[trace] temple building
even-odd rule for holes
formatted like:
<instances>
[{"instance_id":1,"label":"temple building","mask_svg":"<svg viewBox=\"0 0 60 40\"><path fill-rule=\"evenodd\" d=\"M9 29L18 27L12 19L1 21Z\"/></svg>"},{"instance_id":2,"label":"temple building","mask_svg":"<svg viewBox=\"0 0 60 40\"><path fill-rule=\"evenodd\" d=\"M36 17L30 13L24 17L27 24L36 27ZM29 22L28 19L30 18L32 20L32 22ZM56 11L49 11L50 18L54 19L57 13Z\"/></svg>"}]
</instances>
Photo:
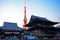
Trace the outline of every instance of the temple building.
<instances>
[{"instance_id":1,"label":"temple building","mask_svg":"<svg viewBox=\"0 0 60 40\"><path fill-rule=\"evenodd\" d=\"M18 26L16 23L6 22L5 21L2 27L0 27L0 39L3 40L1 39L8 40L10 39L11 40L11 36L13 40L14 40L14 37L18 39L15 39L18 40L19 39L20 40L20 37L21 34L24 29L19 27Z\"/></svg>"},{"instance_id":2,"label":"temple building","mask_svg":"<svg viewBox=\"0 0 60 40\"><path fill-rule=\"evenodd\" d=\"M60 28L54 27L53 25L60 23L58 22L53 22L45 18L32 15L30 20L28 24L25 26L28 26L30 28L26 31L29 31L33 33L33 35L34 33L36 37L41 40L60 40Z\"/></svg>"}]
</instances>

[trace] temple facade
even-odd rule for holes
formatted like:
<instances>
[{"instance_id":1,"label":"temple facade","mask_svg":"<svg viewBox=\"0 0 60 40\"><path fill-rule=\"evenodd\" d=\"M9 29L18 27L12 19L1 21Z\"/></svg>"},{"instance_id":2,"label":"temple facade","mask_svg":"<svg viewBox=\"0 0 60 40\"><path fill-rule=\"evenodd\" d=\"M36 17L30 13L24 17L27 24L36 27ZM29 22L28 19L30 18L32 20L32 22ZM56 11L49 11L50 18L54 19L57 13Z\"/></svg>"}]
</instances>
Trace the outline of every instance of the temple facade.
<instances>
[{"instance_id":1,"label":"temple facade","mask_svg":"<svg viewBox=\"0 0 60 40\"><path fill-rule=\"evenodd\" d=\"M3 40L60 40L60 28L58 27L56 27L52 26L59 23L60 22L53 22L45 18L40 17L32 15L30 20L28 24L25 25L30 29L26 29L18 27L19 26L15 23L8 22L4 22L3 26L1 27L0 28L0 39Z\"/></svg>"},{"instance_id":2,"label":"temple facade","mask_svg":"<svg viewBox=\"0 0 60 40\"><path fill-rule=\"evenodd\" d=\"M26 31L30 31L38 38L36 39L45 40L60 40L60 28L54 27L53 25L60 23L58 22L53 22L45 18L40 17L32 15L30 20L28 24L26 25L30 28Z\"/></svg>"},{"instance_id":3,"label":"temple facade","mask_svg":"<svg viewBox=\"0 0 60 40\"><path fill-rule=\"evenodd\" d=\"M19 27L18 27L17 23L5 22L4 23L2 27L0 27L0 40L20 40L20 38L21 34L24 29Z\"/></svg>"}]
</instances>

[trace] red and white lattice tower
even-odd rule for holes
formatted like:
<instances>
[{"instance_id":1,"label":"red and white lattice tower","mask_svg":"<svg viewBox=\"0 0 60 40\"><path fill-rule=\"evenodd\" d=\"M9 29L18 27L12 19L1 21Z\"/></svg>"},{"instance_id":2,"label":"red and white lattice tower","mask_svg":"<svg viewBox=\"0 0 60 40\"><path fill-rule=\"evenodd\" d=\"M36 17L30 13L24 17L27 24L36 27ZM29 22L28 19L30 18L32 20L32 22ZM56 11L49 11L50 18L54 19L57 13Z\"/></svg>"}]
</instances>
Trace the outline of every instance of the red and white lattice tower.
<instances>
[{"instance_id":1,"label":"red and white lattice tower","mask_svg":"<svg viewBox=\"0 0 60 40\"><path fill-rule=\"evenodd\" d=\"M26 29L27 29L27 25L26 27L27 22L26 11L26 2L25 0L24 9L24 21L23 19L24 23L23 28Z\"/></svg>"}]
</instances>

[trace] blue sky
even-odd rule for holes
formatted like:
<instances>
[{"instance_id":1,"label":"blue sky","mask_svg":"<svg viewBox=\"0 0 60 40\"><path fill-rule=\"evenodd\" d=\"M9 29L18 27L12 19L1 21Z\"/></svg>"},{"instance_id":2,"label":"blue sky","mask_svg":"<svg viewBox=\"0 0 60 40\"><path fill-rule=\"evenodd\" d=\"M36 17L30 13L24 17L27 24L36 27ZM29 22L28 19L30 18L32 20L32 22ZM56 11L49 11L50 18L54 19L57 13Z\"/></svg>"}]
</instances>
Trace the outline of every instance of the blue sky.
<instances>
[{"instance_id":1,"label":"blue sky","mask_svg":"<svg viewBox=\"0 0 60 40\"><path fill-rule=\"evenodd\" d=\"M27 14L27 18L29 22L31 15L34 15L46 18L52 21L59 22L60 22L60 0L26 0ZM24 10L24 0L0 0L0 25L4 25L3 24L4 21L9 22L13 22L18 23L18 26L21 27L23 26L23 22Z\"/></svg>"}]
</instances>

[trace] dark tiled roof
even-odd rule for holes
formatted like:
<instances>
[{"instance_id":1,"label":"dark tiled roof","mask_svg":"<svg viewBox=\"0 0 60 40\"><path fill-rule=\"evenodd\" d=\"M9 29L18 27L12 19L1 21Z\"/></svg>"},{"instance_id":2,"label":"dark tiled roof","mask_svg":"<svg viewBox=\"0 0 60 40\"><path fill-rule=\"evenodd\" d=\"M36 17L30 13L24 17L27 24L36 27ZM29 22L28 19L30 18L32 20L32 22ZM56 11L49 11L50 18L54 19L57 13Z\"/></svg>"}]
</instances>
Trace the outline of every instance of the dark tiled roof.
<instances>
[{"instance_id":1,"label":"dark tiled roof","mask_svg":"<svg viewBox=\"0 0 60 40\"><path fill-rule=\"evenodd\" d=\"M17 25L17 23L5 22L4 23L2 29L7 30L17 31L18 30L22 31L23 29L24 28L19 28Z\"/></svg>"},{"instance_id":2,"label":"dark tiled roof","mask_svg":"<svg viewBox=\"0 0 60 40\"><path fill-rule=\"evenodd\" d=\"M40 17L32 15L30 20L28 24L26 25L29 26L36 25L37 24L48 25L54 25L59 23L57 22L53 22L45 18Z\"/></svg>"}]
</instances>

